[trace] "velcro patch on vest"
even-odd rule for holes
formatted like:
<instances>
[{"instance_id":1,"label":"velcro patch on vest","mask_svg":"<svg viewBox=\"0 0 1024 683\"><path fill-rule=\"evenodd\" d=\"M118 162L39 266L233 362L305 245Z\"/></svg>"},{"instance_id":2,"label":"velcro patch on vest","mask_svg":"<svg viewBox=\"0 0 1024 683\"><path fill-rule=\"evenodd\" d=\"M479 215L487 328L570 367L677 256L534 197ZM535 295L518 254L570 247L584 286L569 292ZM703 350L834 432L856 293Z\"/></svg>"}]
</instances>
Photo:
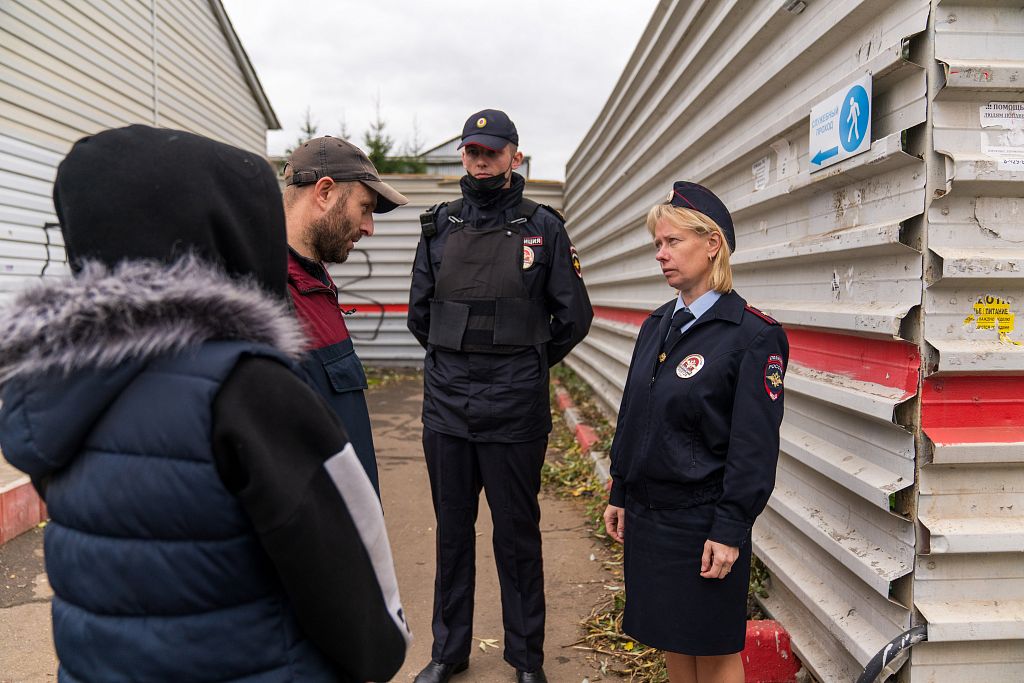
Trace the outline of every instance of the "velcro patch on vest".
<instances>
[{"instance_id":1,"label":"velcro patch on vest","mask_svg":"<svg viewBox=\"0 0 1024 683\"><path fill-rule=\"evenodd\" d=\"M543 246L543 236L525 236L523 239L524 246Z\"/></svg>"}]
</instances>

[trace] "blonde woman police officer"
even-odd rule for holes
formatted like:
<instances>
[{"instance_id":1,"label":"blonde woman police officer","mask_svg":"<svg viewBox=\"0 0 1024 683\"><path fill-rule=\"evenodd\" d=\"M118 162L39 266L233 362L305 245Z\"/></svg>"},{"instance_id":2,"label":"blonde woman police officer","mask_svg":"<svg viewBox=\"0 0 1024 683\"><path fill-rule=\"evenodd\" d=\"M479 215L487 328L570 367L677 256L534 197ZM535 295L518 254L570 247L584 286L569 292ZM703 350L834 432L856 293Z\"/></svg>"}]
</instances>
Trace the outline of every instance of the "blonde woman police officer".
<instances>
[{"instance_id":1,"label":"blonde woman police officer","mask_svg":"<svg viewBox=\"0 0 1024 683\"><path fill-rule=\"evenodd\" d=\"M604 517L608 533L625 546L626 599L623 630L640 642L665 651L671 682L743 683L742 651L744 644L751 527L773 491L783 409L783 384L789 349L785 332L777 322L749 305L733 289L729 259L736 243L730 212L710 190L696 183L675 182L669 201L651 208L646 218L663 276L679 295L653 312L641 327L628 374L611 455L612 489Z\"/></svg>"}]
</instances>

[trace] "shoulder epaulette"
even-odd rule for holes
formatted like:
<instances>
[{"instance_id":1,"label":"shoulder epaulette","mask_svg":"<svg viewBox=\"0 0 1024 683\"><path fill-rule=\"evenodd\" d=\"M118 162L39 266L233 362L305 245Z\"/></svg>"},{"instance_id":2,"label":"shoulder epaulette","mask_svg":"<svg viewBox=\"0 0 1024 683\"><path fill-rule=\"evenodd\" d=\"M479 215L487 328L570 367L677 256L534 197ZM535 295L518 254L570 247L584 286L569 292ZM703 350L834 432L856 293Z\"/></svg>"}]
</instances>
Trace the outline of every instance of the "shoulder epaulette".
<instances>
[{"instance_id":1,"label":"shoulder epaulette","mask_svg":"<svg viewBox=\"0 0 1024 683\"><path fill-rule=\"evenodd\" d=\"M763 320L771 325L781 325L778 321L761 311L749 305L745 305L745 309Z\"/></svg>"},{"instance_id":2,"label":"shoulder epaulette","mask_svg":"<svg viewBox=\"0 0 1024 683\"><path fill-rule=\"evenodd\" d=\"M539 205L547 210L555 216L558 220L564 224L566 221L564 214L559 210L549 205Z\"/></svg>"}]
</instances>

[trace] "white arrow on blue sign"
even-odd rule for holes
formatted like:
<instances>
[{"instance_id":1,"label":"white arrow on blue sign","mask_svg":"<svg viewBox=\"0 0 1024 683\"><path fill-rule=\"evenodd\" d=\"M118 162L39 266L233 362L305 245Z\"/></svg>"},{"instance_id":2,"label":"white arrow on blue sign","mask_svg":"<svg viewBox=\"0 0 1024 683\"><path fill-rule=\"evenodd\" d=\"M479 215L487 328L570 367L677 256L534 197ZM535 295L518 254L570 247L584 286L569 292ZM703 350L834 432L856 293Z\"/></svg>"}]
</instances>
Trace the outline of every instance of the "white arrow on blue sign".
<instances>
[{"instance_id":1,"label":"white arrow on blue sign","mask_svg":"<svg viewBox=\"0 0 1024 683\"><path fill-rule=\"evenodd\" d=\"M811 172L820 170L840 161L868 150L871 145L871 120L872 78L869 73L853 84L839 91L813 107L810 116L810 142L809 151Z\"/></svg>"}]
</instances>

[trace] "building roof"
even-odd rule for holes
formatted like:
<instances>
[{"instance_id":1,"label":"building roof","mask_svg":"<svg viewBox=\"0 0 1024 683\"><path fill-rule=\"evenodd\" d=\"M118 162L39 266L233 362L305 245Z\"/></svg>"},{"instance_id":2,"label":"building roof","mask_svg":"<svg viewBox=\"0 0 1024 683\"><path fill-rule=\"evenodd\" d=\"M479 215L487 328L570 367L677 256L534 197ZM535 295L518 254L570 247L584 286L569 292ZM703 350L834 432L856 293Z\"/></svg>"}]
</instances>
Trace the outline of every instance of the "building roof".
<instances>
[{"instance_id":1,"label":"building roof","mask_svg":"<svg viewBox=\"0 0 1024 683\"><path fill-rule=\"evenodd\" d=\"M281 125L275 113L244 48L241 43L223 6L221 0L209 0L211 8L228 42L229 47L234 55L257 104L262 112L268 129L275 130L281 129Z\"/></svg>"}]
</instances>

